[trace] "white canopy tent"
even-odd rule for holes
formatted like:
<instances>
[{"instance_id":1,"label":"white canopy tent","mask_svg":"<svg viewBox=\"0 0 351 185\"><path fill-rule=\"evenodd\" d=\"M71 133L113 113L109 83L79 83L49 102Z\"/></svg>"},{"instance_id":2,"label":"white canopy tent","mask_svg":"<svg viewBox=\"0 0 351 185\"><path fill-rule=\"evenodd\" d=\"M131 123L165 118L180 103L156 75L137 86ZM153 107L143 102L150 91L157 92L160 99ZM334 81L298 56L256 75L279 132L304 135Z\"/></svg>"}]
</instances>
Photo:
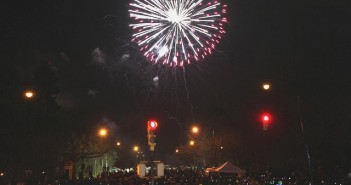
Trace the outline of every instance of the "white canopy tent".
<instances>
[{"instance_id":1,"label":"white canopy tent","mask_svg":"<svg viewBox=\"0 0 351 185\"><path fill-rule=\"evenodd\" d=\"M237 167L234 165L228 162L225 163L219 167L215 169L215 172L219 173L234 174L238 174L238 176L242 176L245 175L246 171Z\"/></svg>"}]
</instances>

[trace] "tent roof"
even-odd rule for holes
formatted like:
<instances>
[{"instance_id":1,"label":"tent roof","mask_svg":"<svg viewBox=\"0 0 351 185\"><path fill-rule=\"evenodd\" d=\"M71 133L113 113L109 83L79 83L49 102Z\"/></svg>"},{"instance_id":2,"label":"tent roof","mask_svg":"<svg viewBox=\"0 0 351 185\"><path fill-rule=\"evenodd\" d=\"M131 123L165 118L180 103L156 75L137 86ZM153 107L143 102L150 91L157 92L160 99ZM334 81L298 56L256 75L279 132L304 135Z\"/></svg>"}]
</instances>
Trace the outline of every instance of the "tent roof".
<instances>
[{"instance_id":1,"label":"tent roof","mask_svg":"<svg viewBox=\"0 0 351 185\"><path fill-rule=\"evenodd\" d=\"M228 162L225 163L219 167L217 168L216 169L217 172L222 173L236 173L241 174L246 173L246 171L239 168Z\"/></svg>"}]
</instances>

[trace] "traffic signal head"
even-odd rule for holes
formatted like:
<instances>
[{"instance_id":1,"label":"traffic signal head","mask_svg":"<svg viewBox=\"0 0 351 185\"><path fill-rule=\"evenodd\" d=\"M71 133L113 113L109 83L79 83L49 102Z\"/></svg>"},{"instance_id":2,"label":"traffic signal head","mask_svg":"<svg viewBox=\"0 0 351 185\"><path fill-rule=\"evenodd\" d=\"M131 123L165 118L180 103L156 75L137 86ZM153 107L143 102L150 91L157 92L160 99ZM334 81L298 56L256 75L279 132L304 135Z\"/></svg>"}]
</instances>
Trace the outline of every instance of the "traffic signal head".
<instances>
[{"instance_id":1,"label":"traffic signal head","mask_svg":"<svg viewBox=\"0 0 351 185\"><path fill-rule=\"evenodd\" d=\"M148 144L151 145L156 145L157 140L156 135L152 134L150 134L148 138Z\"/></svg>"},{"instance_id":2,"label":"traffic signal head","mask_svg":"<svg viewBox=\"0 0 351 185\"><path fill-rule=\"evenodd\" d=\"M156 130L156 129L158 125L158 123L156 121L152 120L150 120L150 122L149 120L147 124L148 130Z\"/></svg>"},{"instance_id":3,"label":"traffic signal head","mask_svg":"<svg viewBox=\"0 0 351 185\"><path fill-rule=\"evenodd\" d=\"M148 137L148 144L150 148L150 151L154 151L157 141L156 135L152 134L149 134Z\"/></svg>"},{"instance_id":4,"label":"traffic signal head","mask_svg":"<svg viewBox=\"0 0 351 185\"><path fill-rule=\"evenodd\" d=\"M147 122L147 128L148 136L147 134L148 140L148 144L150 147L150 151L154 151L156 144L157 141L156 136L154 133L154 132L157 128L158 124L156 121L152 120L151 120Z\"/></svg>"},{"instance_id":5,"label":"traffic signal head","mask_svg":"<svg viewBox=\"0 0 351 185\"><path fill-rule=\"evenodd\" d=\"M262 122L265 123L269 123L271 119L270 115L266 114L265 113L262 117Z\"/></svg>"}]
</instances>

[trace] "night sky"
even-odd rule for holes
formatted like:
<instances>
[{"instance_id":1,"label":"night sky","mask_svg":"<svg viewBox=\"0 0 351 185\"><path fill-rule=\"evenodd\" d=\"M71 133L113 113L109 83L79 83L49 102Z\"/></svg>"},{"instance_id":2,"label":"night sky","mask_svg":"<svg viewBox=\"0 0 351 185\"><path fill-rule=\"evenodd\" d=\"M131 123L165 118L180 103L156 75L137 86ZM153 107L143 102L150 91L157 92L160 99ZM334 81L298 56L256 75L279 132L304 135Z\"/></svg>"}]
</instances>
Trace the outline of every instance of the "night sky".
<instances>
[{"instance_id":1,"label":"night sky","mask_svg":"<svg viewBox=\"0 0 351 185\"><path fill-rule=\"evenodd\" d=\"M0 3L0 43L2 55L1 66L6 67L10 63L16 66L23 75L29 75L40 62L45 61L51 65L56 74L60 91L57 101L62 109L74 112L71 123L82 129L104 125L111 126L118 135L131 143L146 143L146 120L153 118L159 121L158 146L159 153L172 153L175 147L185 143L187 130L194 123L213 129L223 127L234 133L238 130L243 130L243 139L262 145L259 141L262 134L268 135L267 144L276 153L283 148L278 145L288 145L299 138L298 106L297 97L301 97L301 105L302 115L306 130L306 138L311 148L312 157L322 158L324 153L330 153L334 157L350 161L351 101L351 2L346 0L297 0L293 1L271 0L227 0L229 23L226 27L227 33L219 45L216 52L205 60L182 68L170 68L165 66L153 65L143 59L134 44L130 42L131 30L129 26L128 0L75 0L46 1L42 0L23 1L14 0ZM270 111L274 117L271 129L264 133L258 117L262 111ZM261 86L266 80L272 84L271 92L263 92ZM158 82L153 81L155 77L159 78Z\"/></svg>"}]
</instances>

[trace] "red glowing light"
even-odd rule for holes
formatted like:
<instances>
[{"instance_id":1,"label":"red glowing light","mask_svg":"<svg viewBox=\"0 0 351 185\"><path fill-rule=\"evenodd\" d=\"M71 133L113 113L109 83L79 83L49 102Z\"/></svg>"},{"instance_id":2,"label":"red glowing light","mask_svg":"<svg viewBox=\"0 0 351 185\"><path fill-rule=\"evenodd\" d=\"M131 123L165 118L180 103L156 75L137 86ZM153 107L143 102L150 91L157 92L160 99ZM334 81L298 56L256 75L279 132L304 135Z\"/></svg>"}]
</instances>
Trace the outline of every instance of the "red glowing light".
<instances>
[{"instance_id":1,"label":"red glowing light","mask_svg":"<svg viewBox=\"0 0 351 185\"><path fill-rule=\"evenodd\" d=\"M148 122L148 129L153 130L155 130L157 128L158 124L156 121L152 120L151 120L149 121Z\"/></svg>"},{"instance_id":2,"label":"red glowing light","mask_svg":"<svg viewBox=\"0 0 351 185\"><path fill-rule=\"evenodd\" d=\"M261 120L264 124L268 124L272 121L272 117L271 116L269 113L263 113L261 116Z\"/></svg>"}]
</instances>

